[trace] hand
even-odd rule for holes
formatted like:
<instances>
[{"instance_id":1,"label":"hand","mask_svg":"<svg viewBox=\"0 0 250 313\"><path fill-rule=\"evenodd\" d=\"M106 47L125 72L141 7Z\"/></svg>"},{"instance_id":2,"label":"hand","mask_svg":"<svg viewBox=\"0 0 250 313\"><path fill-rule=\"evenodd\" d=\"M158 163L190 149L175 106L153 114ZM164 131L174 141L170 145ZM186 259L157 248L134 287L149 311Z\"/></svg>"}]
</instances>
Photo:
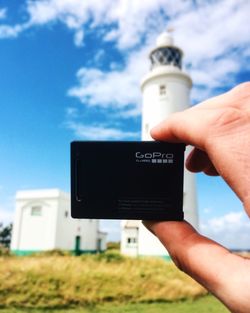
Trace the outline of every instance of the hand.
<instances>
[{"instance_id":1,"label":"hand","mask_svg":"<svg viewBox=\"0 0 250 313\"><path fill-rule=\"evenodd\" d=\"M246 212L250 217L250 87L250 83L244 83L222 95L208 100L196 106L182 112L175 113L151 131L152 137L157 140L173 142L182 142L195 146L186 162L186 167L193 172L203 172L208 175L220 175L234 191L242 202ZM144 221L144 225L156 235L167 249L176 265L208 289L216 296L233 312L250 312L250 260L235 255L213 241L197 233L193 227L186 222L164 222Z\"/></svg>"}]
</instances>

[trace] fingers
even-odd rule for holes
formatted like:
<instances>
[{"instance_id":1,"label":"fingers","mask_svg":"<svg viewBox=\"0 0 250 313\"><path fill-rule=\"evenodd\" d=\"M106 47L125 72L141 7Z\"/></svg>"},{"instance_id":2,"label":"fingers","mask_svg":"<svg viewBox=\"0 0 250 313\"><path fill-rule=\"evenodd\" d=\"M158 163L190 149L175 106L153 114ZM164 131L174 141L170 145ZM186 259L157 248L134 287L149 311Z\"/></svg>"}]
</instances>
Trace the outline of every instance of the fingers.
<instances>
[{"instance_id":1,"label":"fingers","mask_svg":"<svg viewBox=\"0 0 250 313\"><path fill-rule=\"evenodd\" d=\"M181 142L192 145L198 149L207 153L211 162L207 161L207 167L204 167L206 157L204 154L198 169L191 157L187 163L188 167L195 171L203 170L203 172L209 175L220 175L236 194L242 202L247 213L250 217L250 169L249 165L250 143L249 130L250 132L250 115L249 110L244 109L247 105L249 109L250 98L249 94L242 95L240 104L241 110L235 107L231 104L227 106L223 104L222 98L227 100L230 93L228 93L226 98L221 95L219 105L216 105L213 99L184 111L173 114L167 119L151 130L151 134L154 139L162 141L177 142ZM197 160L196 153L192 157Z\"/></svg>"},{"instance_id":2,"label":"fingers","mask_svg":"<svg viewBox=\"0 0 250 313\"><path fill-rule=\"evenodd\" d=\"M206 152L200 150L196 148L194 148L191 152L187 158L186 163L186 167L189 171L194 172L203 172L211 176L215 176L219 175L217 171L210 160Z\"/></svg>"},{"instance_id":3,"label":"fingers","mask_svg":"<svg viewBox=\"0 0 250 313\"><path fill-rule=\"evenodd\" d=\"M206 114L206 119L204 119L204 110L195 110L192 108L185 111L172 114L170 117L151 130L151 136L156 140L166 141L173 142L181 142L195 146L202 150L205 150L206 140L210 126L214 117L213 111L209 110Z\"/></svg>"},{"instance_id":4,"label":"fingers","mask_svg":"<svg viewBox=\"0 0 250 313\"><path fill-rule=\"evenodd\" d=\"M245 264L244 259L232 254L223 247L211 240L199 234L191 225L186 222L165 222L143 221L144 225L157 236L168 251L176 265L182 270L199 282L214 294L226 305L232 310L239 309L241 305L250 306L250 300L245 300L250 298L250 292L245 289L250 288L250 284L248 280L244 275L249 275L250 271L250 264ZM236 311L241 313L241 310Z\"/></svg>"},{"instance_id":5,"label":"fingers","mask_svg":"<svg viewBox=\"0 0 250 313\"><path fill-rule=\"evenodd\" d=\"M203 150L206 139L219 120L219 124L225 120L226 125L228 122L228 118L223 119L223 117L230 108L232 110L226 115L230 119L238 119L239 111L234 109L247 110L249 111L250 85L250 81L237 86L228 92L218 96L209 99L199 104L184 111L175 113L151 130L151 136L157 140L163 140L173 142L182 142L196 146L202 150ZM235 118L236 111L238 113Z\"/></svg>"}]
</instances>

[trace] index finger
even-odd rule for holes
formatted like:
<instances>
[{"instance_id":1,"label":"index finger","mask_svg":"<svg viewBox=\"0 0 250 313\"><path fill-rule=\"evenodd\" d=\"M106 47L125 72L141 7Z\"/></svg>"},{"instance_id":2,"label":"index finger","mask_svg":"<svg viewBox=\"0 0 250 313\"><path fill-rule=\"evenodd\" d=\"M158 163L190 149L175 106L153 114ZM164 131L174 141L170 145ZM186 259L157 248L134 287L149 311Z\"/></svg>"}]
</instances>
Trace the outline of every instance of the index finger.
<instances>
[{"instance_id":1,"label":"index finger","mask_svg":"<svg viewBox=\"0 0 250 313\"><path fill-rule=\"evenodd\" d=\"M154 139L163 141L176 142L181 142L195 146L201 150L205 150L206 146L207 139L209 135L212 130L210 126L214 124L215 115L213 110L207 109L202 110L200 109L192 108L184 111L175 113L155 127L151 131L151 135Z\"/></svg>"}]
</instances>

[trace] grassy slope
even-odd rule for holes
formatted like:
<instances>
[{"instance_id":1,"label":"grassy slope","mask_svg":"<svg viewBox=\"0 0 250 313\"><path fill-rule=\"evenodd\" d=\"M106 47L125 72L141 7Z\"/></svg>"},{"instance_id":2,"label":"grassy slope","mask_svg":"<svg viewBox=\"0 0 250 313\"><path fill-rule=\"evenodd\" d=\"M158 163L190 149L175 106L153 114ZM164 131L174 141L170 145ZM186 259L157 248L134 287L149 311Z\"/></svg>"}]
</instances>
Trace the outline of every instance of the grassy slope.
<instances>
[{"instance_id":1,"label":"grassy slope","mask_svg":"<svg viewBox=\"0 0 250 313\"><path fill-rule=\"evenodd\" d=\"M192 313L196 312L203 313L225 313L230 312L217 300L211 296L206 296L193 301L188 300L180 302L166 303L153 303L145 304L147 303L131 304L121 304L117 305L111 304L105 304L101 306L100 305L92 308L83 308L64 310L39 310L33 309L29 310L25 309L6 309L0 310L0 313L63 313L61 312L70 313L163 313Z\"/></svg>"},{"instance_id":2,"label":"grassy slope","mask_svg":"<svg viewBox=\"0 0 250 313\"><path fill-rule=\"evenodd\" d=\"M184 299L196 298L207 293L203 288L184 274L177 270L173 264L160 259L139 259L123 258L118 255L107 254L109 255L76 257L70 256L20 257L0 258L0 307L13 306L19 307L52 308L66 308L78 305L86 305L110 302L119 303L161 301L174 301Z\"/></svg>"}]
</instances>

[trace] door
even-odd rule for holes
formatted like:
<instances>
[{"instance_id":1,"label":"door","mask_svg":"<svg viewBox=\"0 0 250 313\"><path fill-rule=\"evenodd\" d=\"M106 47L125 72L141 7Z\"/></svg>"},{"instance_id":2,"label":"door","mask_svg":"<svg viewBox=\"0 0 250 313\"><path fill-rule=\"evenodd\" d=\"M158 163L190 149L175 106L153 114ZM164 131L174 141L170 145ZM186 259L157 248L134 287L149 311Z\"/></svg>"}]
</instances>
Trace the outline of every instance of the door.
<instances>
[{"instance_id":1,"label":"door","mask_svg":"<svg viewBox=\"0 0 250 313\"><path fill-rule=\"evenodd\" d=\"M75 239L75 255L80 255L81 253L81 238L80 236L76 236Z\"/></svg>"},{"instance_id":2,"label":"door","mask_svg":"<svg viewBox=\"0 0 250 313\"><path fill-rule=\"evenodd\" d=\"M97 239L97 250L99 253L102 249L102 241L99 237L99 239Z\"/></svg>"}]
</instances>

